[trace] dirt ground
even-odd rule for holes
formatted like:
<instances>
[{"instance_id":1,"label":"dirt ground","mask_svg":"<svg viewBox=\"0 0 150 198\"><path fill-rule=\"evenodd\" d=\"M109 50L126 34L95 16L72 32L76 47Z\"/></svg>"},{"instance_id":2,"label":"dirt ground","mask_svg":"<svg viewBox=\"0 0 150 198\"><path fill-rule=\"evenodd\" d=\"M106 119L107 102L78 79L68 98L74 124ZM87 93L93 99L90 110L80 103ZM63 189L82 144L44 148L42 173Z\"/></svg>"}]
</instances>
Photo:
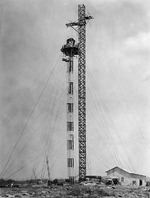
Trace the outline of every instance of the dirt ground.
<instances>
[{"instance_id":1,"label":"dirt ground","mask_svg":"<svg viewBox=\"0 0 150 198\"><path fill-rule=\"evenodd\" d=\"M94 198L102 197L107 198L121 197L126 198L134 198L138 197L143 198L150 198L150 188L146 187L143 187L139 188L135 187L111 186L98 185L94 186L85 186L77 184L75 185L54 186L47 187L41 186L28 187L20 188L1 188L0 191L0 198L3 197L17 197L30 198L30 197L43 198L89 198L93 197Z\"/></svg>"}]
</instances>

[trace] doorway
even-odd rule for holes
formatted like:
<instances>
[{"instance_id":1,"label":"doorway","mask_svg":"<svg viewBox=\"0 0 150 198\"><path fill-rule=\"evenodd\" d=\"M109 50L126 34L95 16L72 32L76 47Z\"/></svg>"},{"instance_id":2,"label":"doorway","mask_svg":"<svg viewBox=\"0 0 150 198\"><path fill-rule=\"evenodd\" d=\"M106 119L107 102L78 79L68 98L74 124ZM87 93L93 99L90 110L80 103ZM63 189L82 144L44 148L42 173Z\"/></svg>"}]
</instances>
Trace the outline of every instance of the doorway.
<instances>
[{"instance_id":1,"label":"doorway","mask_svg":"<svg viewBox=\"0 0 150 198\"><path fill-rule=\"evenodd\" d=\"M139 183L139 185L142 186L142 180L140 178Z\"/></svg>"}]
</instances>

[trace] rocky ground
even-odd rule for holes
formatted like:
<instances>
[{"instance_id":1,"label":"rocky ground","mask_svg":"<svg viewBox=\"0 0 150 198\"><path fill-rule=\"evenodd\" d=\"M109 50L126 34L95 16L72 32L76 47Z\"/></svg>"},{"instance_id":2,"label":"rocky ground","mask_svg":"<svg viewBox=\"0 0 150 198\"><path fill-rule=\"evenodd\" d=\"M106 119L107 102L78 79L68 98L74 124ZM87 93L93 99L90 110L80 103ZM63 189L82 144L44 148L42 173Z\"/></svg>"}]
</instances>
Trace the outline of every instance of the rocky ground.
<instances>
[{"instance_id":1,"label":"rocky ground","mask_svg":"<svg viewBox=\"0 0 150 198\"><path fill-rule=\"evenodd\" d=\"M41 186L28 187L20 188L1 188L0 191L0 198L5 197L17 197L28 198L32 197L41 198L88 198L97 198L101 197L108 198L115 198L119 197L126 198L150 198L150 188L146 187L136 188L138 187L133 187L113 186L98 185L94 186L87 186L76 184L74 185L54 186L47 187Z\"/></svg>"}]
</instances>

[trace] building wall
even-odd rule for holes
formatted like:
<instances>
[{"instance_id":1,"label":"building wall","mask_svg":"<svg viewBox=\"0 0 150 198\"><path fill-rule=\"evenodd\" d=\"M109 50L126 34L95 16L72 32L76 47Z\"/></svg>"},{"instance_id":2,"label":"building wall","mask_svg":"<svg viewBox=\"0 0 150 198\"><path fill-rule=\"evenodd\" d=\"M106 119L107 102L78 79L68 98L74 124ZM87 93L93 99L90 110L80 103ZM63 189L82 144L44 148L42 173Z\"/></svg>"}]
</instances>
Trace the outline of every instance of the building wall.
<instances>
[{"instance_id":1,"label":"building wall","mask_svg":"<svg viewBox=\"0 0 150 198\"><path fill-rule=\"evenodd\" d=\"M117 171L113 172L111 170L111 173L107 173L107 176L111 178L115 177L118 178L119 178L120 183L123 185L133 185L140 186L140 179L138 178L132 178L132 177L131 175L127 173L128 174L122 173L124 174L120 173L116 172ZM141 178L142 182L142 186L145 186L146 185L146 181Z\"/></svg>"}]
</instances>

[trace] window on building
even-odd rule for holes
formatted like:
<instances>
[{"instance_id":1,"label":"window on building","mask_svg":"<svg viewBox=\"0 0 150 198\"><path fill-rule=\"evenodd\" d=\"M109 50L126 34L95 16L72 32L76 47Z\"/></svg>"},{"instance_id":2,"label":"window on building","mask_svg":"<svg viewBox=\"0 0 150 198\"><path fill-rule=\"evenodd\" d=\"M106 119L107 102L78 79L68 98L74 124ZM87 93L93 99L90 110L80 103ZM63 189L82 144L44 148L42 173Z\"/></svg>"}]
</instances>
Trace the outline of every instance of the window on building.
<instances>
[{"instance_id":1,"label":"window on building","mask_svg":"<svg viewBox=\"0 0 150 198\"><path fill-rule=\"evenodd\" d=\"M68 93L69 94L73 95L73 82L69 82Z\"/></svg>"},{"instance_id":2,"label":"window on building","mask_svg":"<svg viewBox=\"0 0 150 198\"><path fill-rule=\"evenodd\" d=\"M74 131L74 123L72 122L67 122L67 131Z\"/></svg>"},{"instance_id":3,"label":"window on building","mask_svg":"<svg viewBox=\"0 0 150 198\"><path fill-rule=\"evenodd\" d=\"M71 139L67 140L67 149L69 150L71 150L69 149L74 150L74 138L73 134L70 134L69 138Z\"/></svg>"},{"instance_id":4,"label":"window on building","mask_svg":"<svg viewBox=\"0 0 150 198\"><path fill-rule=\"evenodd\" d=\"M74 142L71 140L67 140L68 144L67 145L67 149L70 150L74 150Z\"/></svg>"},{"instance_id":5,"label":"window on building","mask_svg":"<svg viewBox=\"0 0 150 198\"><path fill-rule=\"evenodd\" d=\"M73 111L73 103L67 103L67 111L70 113L74 112Z\"/></svg>"},{"instance_id":6,"label":"window on building","mask_svg":"<svg viewBox=\"0 0 150 198\"><path fill-rule=\"evenodd\" d=\"M121 177L121 182L124 182L124 177Z\"/></svg>"},{"instance_id":7,"label":"window on building","mask_svg":"<svg viewBox=\"0 0 150 198\"><path fill-rule=\"evenodd\" d=\"M136 185L137 183L134 179L132 182L132 185Z\"/></svg>"},{"instance_id":8,"label":"window on building","mask_svg":"<svg viewBox=\"0 0 150 198\"><path fill-rule=\"evenodd\" d=\"M74 167L74 158L68 158L68 167Z\"/></svg>"}]
</instances>

